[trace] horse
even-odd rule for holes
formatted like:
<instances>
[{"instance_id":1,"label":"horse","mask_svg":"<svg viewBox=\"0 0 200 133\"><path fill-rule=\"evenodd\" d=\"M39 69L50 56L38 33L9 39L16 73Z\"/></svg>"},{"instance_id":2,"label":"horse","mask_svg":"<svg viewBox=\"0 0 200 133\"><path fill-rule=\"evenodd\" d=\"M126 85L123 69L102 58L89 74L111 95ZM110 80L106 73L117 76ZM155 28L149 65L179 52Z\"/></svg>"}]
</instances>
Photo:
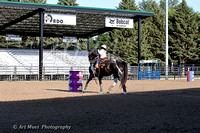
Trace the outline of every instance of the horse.
<instances>
[{"instance_id":1,"label":"horse","mask_svg":"<svg viewBox=\"0 0 200 133\"><path fill-rule=\"evenodd\" d=\"M83 92L87 92L87 87L89 83L93 78L98 77L99 81L100 89L100 93L103 93L102 88L102 79L104 76L108 76L113 75L114 77L114 81L113 85L112 85L108 88L107 93L110 93L111 89L116 85L118 80L122 83L120 85L123 89L123 93L126 94L126 85L125 85L128 78L128 70L127 63L125 61L121 60L117 60L113 59L109 60L104 60L104 63L107 64L103 67L99 66L99 68L95 70L97 72L93 72L91 68L91 66L92 64L95 68L94 63L95 65L96 61L98 55L97 51L91 50L88 51L88 56L90 64L91 64L89 68L89 72L90 74L85 86ZM99 64L101 64L100 62ZM96 82L96 79L95 80Z\"/></svg>"}]
</instances>

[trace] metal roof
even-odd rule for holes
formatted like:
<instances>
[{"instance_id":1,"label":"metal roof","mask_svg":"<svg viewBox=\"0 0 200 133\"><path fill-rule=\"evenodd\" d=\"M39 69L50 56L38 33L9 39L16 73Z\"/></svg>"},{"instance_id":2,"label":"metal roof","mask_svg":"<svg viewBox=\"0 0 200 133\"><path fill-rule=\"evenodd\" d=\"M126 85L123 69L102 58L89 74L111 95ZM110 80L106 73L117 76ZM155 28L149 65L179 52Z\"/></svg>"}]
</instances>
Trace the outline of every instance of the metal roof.
<instances>
[{"instance_id":1,"label":"metal roof","mask_svg":"<svg viewBox=\"0 0 200 133\"><path fill-rule=\"evenodd\" d=\"M112 9L100 8L84 7L76 6L56 5L52 4L30 3L20 2L0 1L0 35L11 34L15 34L25 36L40 36L40 30L39 26L40 22L40 12L48 13L65 14L76 15L76 25L54 25L44 24L44 37L53 37L72 36L83 37L94 36L111 30L116 28L105 27L105 17L131 18L133 18L135 23L139 17L143 19L148 17L153 16L154 12L138 11L126 10Z\"/></svg>"}]
</instances>

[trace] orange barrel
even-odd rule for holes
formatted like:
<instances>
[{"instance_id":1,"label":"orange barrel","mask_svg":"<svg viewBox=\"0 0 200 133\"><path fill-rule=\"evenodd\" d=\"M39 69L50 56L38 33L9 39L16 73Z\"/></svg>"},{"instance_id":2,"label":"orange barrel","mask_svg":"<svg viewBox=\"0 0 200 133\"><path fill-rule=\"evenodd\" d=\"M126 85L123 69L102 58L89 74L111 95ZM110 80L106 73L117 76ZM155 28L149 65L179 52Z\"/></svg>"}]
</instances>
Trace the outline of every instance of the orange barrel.
<instances>
[{"instance_id":1,"label":"orange barrel","mask_svg":"<svg viewBox=\"0 0 200 133\"><path fill-rule=\"evenodd\" d=\"M189 82L190 71L188 69L187 74L187 82Z\"/></svg>"}]
</instances>

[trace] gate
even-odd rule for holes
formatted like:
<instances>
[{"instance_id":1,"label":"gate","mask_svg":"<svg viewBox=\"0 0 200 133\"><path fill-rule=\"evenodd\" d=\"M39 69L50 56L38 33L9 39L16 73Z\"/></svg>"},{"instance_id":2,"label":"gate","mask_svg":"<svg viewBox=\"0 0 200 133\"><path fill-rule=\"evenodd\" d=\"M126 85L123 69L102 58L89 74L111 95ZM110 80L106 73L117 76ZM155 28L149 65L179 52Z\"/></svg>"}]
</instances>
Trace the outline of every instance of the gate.
<instances>
[{"instance_id":1,"label":"gate","mask_svg":"<svg viewBox=\"0 0 200 133\"><path fill-rule=\"evenodd\" d=\"M140 61L138 65L138 80L149 80L151 79L156 80L160 80L160 74L161 76L160 67L160 63L156 60L140 60Z\"/></svg>"}]
</instances>

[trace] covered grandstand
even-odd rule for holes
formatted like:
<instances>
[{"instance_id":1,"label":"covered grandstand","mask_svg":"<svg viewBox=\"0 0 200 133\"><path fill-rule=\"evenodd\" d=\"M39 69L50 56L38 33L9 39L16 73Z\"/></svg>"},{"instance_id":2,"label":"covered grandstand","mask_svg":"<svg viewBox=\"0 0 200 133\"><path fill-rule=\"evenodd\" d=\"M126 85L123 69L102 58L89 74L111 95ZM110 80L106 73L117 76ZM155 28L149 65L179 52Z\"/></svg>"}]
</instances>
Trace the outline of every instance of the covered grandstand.
<instances>
[{"instance_id":1,"label":"covered grandstand","mask_svg":"<svg viewBox=\"0 0 200 133\"><path fill-rule=\"evenodd\" d=\"M36 49L0 49L0 80L17 81L22 81L39 80L39 72L38 68L39 58L38 50ZM88 51L68 50L49 50L45 49L44 52L44 58L43 65L44 63L43 72L44 76L43 77L44 80L68 80L69 76L69 71L72 70L76 71L76 70L85 72L84 73L84 79L87 79L89 75L89 69L88 69L90 65L88 59ZM129 79L137 79L137 67L129 67ZM116 58L115 56L108 53L108 57L111 59L112 58ZM109 77L106 79L110 79L113 77Z\"/></svg>"},{"instance_id":2,"label":"covered grandstand","mask_svg":"<svg viewBox=\"0 0 200 133\"><path fill-rule=\"evenodd\" d=\"M60 5L44 4L34 3L16 2L0 1L0 10L3 12L0 12L1 21L0 26L0 35L13 34L23 36L36 36L40 37L39 46L39 50L10 50L2 49L1 52L0 64L1 76L1 80L5 79L18 80L20 79L31 80L33 77L40 80L46 79L53 79L54 74L51 73L56 72L56 76L62 75L63 79L67 79L65 75L67 75L71 69L76 70L76 69L85 71L86 75L88 73L85 69L88 69L89 63L86 56L85 57L86 52L79 52L76 54L84 54L82 55L77 55L72 51L55 51L43 50L43 37L58 37L62 38L65 36L90 39L90 37L106 32L110 31L117 28L127 28L123 23L129 24L128 28L133 28L133 22L138 21L138 60L140 60L141 34L141 20L149 17L153 16L154 12L140 11L124 10L112 9L96 8L86 7L70 6ZM75 21L69 24L45 24L45 15L49 16L48 14L52 15L65 16L72 17ZM120 19L120 24L113 25L113 20L116 20ZM89 40L88 42L88 50L90 47Z\"/></svg>"}]
</instances>

